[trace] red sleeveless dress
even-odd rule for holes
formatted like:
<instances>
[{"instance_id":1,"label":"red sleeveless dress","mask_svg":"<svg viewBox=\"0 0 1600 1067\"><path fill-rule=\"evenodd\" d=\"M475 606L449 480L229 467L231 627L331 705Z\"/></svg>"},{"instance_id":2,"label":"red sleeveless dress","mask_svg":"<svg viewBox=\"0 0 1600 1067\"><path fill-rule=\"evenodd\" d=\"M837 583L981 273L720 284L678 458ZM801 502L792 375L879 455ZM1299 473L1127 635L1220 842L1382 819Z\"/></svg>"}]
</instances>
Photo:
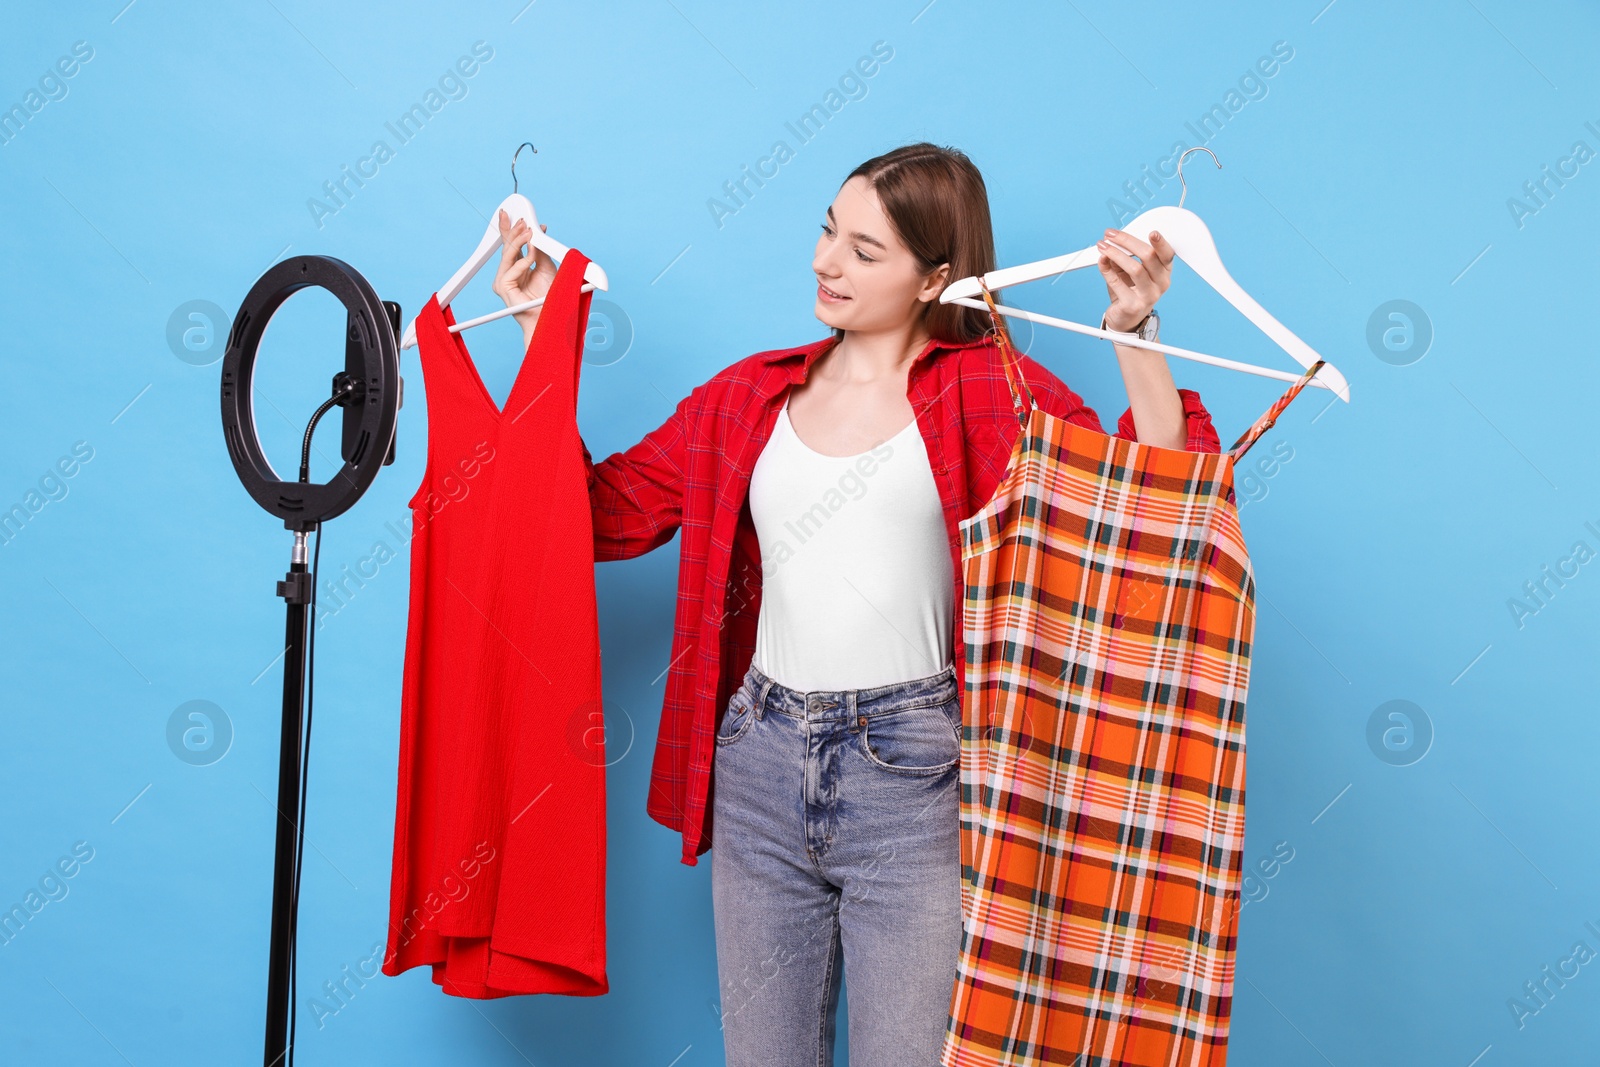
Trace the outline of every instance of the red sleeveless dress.
<instances>
[{"instance_id":1,"label":"red sleeveless dress","mask_svg":"<svg viewBox=\"0 0 1600 1067\"><path fill-rule=\"evenodd\" d=\"M450 995L482 999L530 993L605 994L605 761L592 528L586 476L576 422L576 397L591 294L580 292L587 258L574 249L563 258L503 411L495 408L448 310L431 297L415 324L428 406L428 452L423 482L410 502L413 525L389 930L383 972L391 976L430 963L434 982Z\"/></svg>"}]
</instances>

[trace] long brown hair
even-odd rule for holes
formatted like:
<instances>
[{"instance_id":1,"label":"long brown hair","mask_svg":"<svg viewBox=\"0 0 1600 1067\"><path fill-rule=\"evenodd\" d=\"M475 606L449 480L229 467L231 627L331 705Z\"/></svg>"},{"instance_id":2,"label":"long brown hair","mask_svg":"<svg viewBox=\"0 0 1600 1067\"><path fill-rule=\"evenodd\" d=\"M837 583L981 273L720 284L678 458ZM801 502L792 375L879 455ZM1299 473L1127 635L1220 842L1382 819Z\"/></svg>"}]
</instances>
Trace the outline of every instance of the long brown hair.
<instances>
[{"instance_id":1,"label":"long brown hair","mask_svg":"<svg viewBox=\"0 0 1600 1067\"><path fill-rule=\"evenodd\" d=\"M977 167L958 149L920 142L899 147L861 163L845 180L864 175L876 193L893 227L917 260L924 274L947 262L951 265L950 281L989 272L995 268L995 252L986 186ZM939 341L964 342L982 336L992 325L986 311L934 301L926 307L924 322L931 336Z\"/></svg>"}]
</instances>

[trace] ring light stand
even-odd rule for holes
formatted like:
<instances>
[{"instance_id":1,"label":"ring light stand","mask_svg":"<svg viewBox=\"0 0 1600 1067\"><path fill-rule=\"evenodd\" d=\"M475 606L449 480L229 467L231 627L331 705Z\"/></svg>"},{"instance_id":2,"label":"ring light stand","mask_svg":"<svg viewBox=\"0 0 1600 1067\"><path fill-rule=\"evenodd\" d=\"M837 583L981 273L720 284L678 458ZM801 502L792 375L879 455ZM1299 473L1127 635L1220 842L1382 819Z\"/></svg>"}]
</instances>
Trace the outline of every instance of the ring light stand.
<instances>
[{"instance_id":1,"label":"ring light stand","mask_svg":"<svg viewBox=\"0 0 1600 1067\"><path fill-rule=\"evenodd\" d=\"M315 255L290 258L269 268L250 289L234 318L222 367L221 412L227 448L238 476L253 499L295 534L289 571L276 587L287 613L274 874L264 1060L265 1067L280 1067L286 1052L292 1064L295 933L304 831L305 774L312 708L306 683L308 604L314 624L316 562L307 572L306 534L317 530L317 556L320 552L320 524L349 510L372 484L380 466L393 463L395 432L402 391L396 338L400 327L400 305L380 300L364 277L339 259ZM315 411L304 434L298 480L282 481L265 457L256 431L252 395L252 377L258 348L272 315L293 294L311 286L330 291L346 308L345 369L333 376L332 396ZM335 405L343 408L342 467L326 484L309 482L310 445L318 420ZM314 651L314 626L309 647Z\"/></svg>"}]
</instances>

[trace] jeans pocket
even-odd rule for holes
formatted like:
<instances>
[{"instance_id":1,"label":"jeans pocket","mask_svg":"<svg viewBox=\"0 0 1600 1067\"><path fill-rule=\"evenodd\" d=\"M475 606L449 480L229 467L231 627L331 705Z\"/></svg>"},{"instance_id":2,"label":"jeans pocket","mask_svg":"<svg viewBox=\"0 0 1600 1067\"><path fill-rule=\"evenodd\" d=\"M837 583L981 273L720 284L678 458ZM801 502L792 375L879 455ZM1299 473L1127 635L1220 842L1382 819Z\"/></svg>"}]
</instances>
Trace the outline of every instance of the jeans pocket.
<instances>
[{"instance_id":1,"label":"jeans pocket","mask_svg":"<svg viewBox=\"0 0 1600 1067\"><path fill-rule=\"evenodd\" d=\"M885 771L908 776L927 776L945 773L955 767L960 757L959 699L951 702L919 706L868 717L859 735L860 751L869 763Z\"/></svg>"},{"instance_id":2,"label":"jeans pocket","mask_svg":"<svg viewBox=\"0 0 1600 1067\"><path fill-rule=\"evenodd\" d=\"M755 719L753 699L746 686L742 684L730 697L729 702L715 735L715 742L718 747L723 747L733 744L747 733Z\"/></svg>"}]
</instances>

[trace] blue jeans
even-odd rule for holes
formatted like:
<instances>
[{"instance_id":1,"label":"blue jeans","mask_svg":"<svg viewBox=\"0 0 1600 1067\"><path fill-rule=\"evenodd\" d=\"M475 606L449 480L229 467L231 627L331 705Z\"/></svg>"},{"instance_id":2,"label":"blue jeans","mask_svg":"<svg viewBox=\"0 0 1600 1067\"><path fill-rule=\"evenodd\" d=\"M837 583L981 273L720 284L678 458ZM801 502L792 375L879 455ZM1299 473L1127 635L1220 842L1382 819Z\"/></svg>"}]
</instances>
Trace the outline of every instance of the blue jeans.
<instances>
[{"instance_id":1,"label":"blue jeans","mask_svg":"<svg viewBox=\"0 0 1600 1067\"><path fill-rule=\"evenodd\" d=\"M851 1067L937 1067L956 974L960 942L959 772L961 704L953 666L925 678L868 689L802 692L779 685L752 665L719 724L713 768L712 889L724 1043L727 1067L827 1067L831 1064L841 967L849 979L848 1045Z\"/></svg>"}]
</instances>

